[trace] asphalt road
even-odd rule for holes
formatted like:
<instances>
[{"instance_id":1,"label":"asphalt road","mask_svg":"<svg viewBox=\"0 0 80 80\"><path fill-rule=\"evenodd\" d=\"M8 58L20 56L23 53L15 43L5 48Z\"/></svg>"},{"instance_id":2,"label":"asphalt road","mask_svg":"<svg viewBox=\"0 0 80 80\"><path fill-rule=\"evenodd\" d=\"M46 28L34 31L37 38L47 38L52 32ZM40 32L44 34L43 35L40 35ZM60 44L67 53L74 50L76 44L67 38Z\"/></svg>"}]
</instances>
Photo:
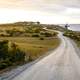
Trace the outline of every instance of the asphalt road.
<instances>
[{"instance_id":1,"label":"asphalt road","mask_svg":"<svg viewBox=\"0 0 80 80\"><path fill-rule=\"evenodd\" d=\"M77 49L73 44L71 40L61 35L63 34L61 33L60 32L59 36L61 40L61 45L54 51L49 55L42 59L38 62L34 64L34 65L27 69L26 69L18 75L11 79L9 80L80 80L80 58L78 54L80 54L79 50L78 52ZM6 78L5 80L7 80Z\"/></svg>"}]
</instances>

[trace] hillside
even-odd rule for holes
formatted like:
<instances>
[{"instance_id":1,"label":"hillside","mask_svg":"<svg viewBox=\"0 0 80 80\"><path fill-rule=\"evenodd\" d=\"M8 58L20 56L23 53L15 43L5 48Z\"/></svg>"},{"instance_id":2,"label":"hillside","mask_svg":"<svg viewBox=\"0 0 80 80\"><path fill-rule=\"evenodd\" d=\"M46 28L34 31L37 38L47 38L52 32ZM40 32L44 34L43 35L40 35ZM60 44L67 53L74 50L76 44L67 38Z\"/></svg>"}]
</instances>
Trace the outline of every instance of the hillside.
<instances>
[{"instance_id":1,"label":"hillside","mask_svg":"<svg viewBox=\"0 0 80 80\"><path fill-rule=\"evenodd\" d=\"M33 61L37 59L41 56L45 55L45 53L51 50L53 50L59 46L60 42L59 38L57 36L58 33L53 31L49 31L44 29L44 25L43 25L38 22L34 23L30 22L32 23L28 22L30 23L24 22L16 22L18 23L6 24L1 24L0 27L0 41L4 41L2 42L6 41L4 40L9 41L6 43L3 44L6 45L7 45L7 50L6 48L7 54L5 51L1 51L2 49L4 50L5 48L5 46L4 46L0 49L0 57L1 55L0 59L1 63L0 61L1 66L0 64L1 68L0 67L1 71L2 69L6 69L8 67L14 66L15 63L15 66L25 63L27 63ZM13 52L8 51L10 47L9 45L8 47L8 44L8 42L11 43L16 45L14 48ZM25 53L25 54L22 58L20 62L20 58L23 53ZM10 56L12 57L3 58L6 57L6 55ZM16 50L16 46L18 47L18 50ZM1 56L4 52L5 55ZM11 60L15 62L14 63L12 62L10 62ZM11 64L8 66L9 63L13 63L13 64ZM1 43L0 45L1 47ZM19 60L18 58L19 56ZM9 55L8 54L9 52ZM16 56L18 57L15 57Z\"/></svg>"}]
</instances>

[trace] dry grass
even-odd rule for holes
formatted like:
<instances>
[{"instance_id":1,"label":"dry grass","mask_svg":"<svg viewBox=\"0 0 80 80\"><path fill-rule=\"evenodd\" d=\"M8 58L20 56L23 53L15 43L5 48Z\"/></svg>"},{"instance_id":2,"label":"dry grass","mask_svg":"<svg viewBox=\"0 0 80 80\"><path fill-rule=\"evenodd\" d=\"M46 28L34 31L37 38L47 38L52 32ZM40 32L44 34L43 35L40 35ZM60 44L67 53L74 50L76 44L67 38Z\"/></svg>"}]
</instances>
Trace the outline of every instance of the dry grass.
<instances>
[{"instance_id":1,"label":"dry grass","mask_svg":"<svg viewBox=\"0 0 80 80\"><path fill-rule=\"evenodd\" d=\"M49 38L51 37L45 38L44 36L44 40L40 40L40 37L36 38L32 37L0 37L0 40L8 40L12 42L15 42L20 48L21 49L26 52L26 56L27 54L32 56L33 59L35 59L40 56L42 55L51 49L54 49L59 45L60 41L58 38ZM24 31L25 29L25 27L23 26L18 25L20 26L16 25L18 26L9 25L5 25L5 27L3 24L1 27L0 25L0 30L4 32L7 30L11 30L15 29L20 31ZM28 34L27 32L27 35L31 34L32 36L32 33L30 33Z\"/></svg>"},{"instance_id":2,"label":"dry grass","mask_svg":"<svg viewBox=\"0 0 80 80\"><path fill-rule=\"evenodd\" d=\"M47 52L48 50L53 49L54 49L59 45L60 41L58 38L46 38L43 40L38 39L40 38L25 37L1 37L0 40L8 40L14 42L19 46L17 47L21 47L19 48L26 52L26 55L31 55L31 56L33 60Z\"/></svg>"}]
</instances>

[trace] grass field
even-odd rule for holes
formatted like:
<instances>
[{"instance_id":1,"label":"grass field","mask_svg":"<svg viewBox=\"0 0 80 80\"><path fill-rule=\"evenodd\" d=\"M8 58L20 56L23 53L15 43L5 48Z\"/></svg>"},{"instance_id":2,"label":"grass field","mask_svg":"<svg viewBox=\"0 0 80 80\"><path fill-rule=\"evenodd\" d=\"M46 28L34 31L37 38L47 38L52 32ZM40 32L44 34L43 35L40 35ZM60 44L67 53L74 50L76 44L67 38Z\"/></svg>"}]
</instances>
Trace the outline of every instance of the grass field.
<instances>
[{"instance_id":1,"label":"grass field","mask_svg":"<svg viewBox=\"0 0 80 80\"><path fill-rule=\"evenodd\" d=\"M78 47L80 48L80 32L72 31L69 30L65 32L64 33L63 35L71 38L75 41Z\"/></svg>"},{"instance_id":2,"label":"grass field","mask_svg":"<svg viewBox=\"0 0 80 80\"><path fill-rule=\"evenodd\" d=\"M37 24L31 24L27 25L27 23L23 22L21 23L16 23L18 24L12 23L14 24L8 24L0 25L0 35L1 33L0 38L0 40L8 40L14 43L15 42L18 46L19 48L25 52L26 52L26 57L30 56L32 60L34 60L45 53L51 49L53 49L57 47L59 45L60 41L57 37L57 33L55 32L47 31L43 29L43 25ZM26 25L23 24L25 23Z\"/></svg>"},{"instance_id":3,"label":"grass field","mask_svg":"<svg viewBox=\"0 0 80 80\"><path fill-rule=\"evenodd\" d=\"M0 64L1 64L1 69L6 70L6 69L11 67L13 68L14 66L21 65L28 62L33 61L37 59L41 56L46 55L47 52L51 50L53 50L59 46L60 42L60 40L57 35L58 33L54 31L45 30L44 27L45 25L32 23L30 24L25 23L25 22L21 22L23 23L11 24L4 24L0 25L0 38L1 42L7 41L10 42L3 45L8 45L6 48L6 46L1 47L0 53L3 53L0 56L1 56L0 60L2 60ZM2 52L2 49L6 49L4 50ZM26 24L24 26L24 23ZM4 51L6 50L7 52ZM0 45L2 46L2 44ZM3 54L4 52L4 56ZM5 60L4 58L5 56ZM14 60L14 64L13 62ZM5 68L4 66L5 64ZM4 72L3 70L2 72Z\"/></svg>"},{"instance_id":4,"label":"grass field","mask_svg":"<svg viewBox=\"0 0 80 80\"><path fill-rule=\"evenodd\" d=\"M80 41L77 41L75 40L76 43L79 48L80 48Z\"/></svg>"},{"instance_id":5,"label":"grass field","mask_svg":"<svg viewBox=\"0 0 80 80\"><path fill-rule=\"evenodd\" d=\"M25 51L26 53L26 58L28 54L29 55L30 55L32 60L34 60L40 56L44 54L48 51L52 49L54 49L59 45L60 41L58 38L46 38L43 40L38 39L40 38L25 37L0 37L0 40L8 40L12 42L15 42L21 50Z\"/></svg>"}]
</instances>

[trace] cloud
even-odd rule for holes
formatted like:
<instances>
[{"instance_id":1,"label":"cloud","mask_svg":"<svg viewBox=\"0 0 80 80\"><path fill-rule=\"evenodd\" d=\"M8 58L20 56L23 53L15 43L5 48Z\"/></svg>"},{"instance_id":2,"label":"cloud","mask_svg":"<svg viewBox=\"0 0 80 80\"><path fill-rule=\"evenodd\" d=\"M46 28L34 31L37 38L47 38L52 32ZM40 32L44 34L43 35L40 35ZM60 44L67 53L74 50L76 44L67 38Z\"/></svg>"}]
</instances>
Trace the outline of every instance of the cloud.
<instances>
[{"instance_id":1,"label":"cloud","mask_svg":"<svg viewBox=\"0 0 80 80\"><path fill-rule=\"evenodd\" d=\"M44 0L44 2L47 3L51 3L61 5L68 7L80 7L79 3L80 5L80 0ZM43 1L43 0L42 0L42 1Z\"/></svg>"},{"instance_id":2,"label":"cloud","mask_svg":"<svg viewBox=\"0 0 80 80\"><path fill-rule=\"evenodd\" d=\"M0 1L0 8L9 8L22 9L27 9L25 10L30 9L31 9L35 8L35 4L34 0L4 0Z\"/></svg>"},{"instance_id":3,"label":"cloud","mask_svg":"<svg viewBox=\"0 0 80 80\"><path fill-rule=\"evenodd\" d=\"M80 8L80 4L79 6L80 2L80 0L4 0L0 1L0 7L9 8L17 8L24 9L28 10L26 9L30 10L28 9L35 10L39 10L46 11L49 12L47 11L52 12L56 12L63 11L67 8L72 7L76 7Z\"/></svg>"},{"instance_id":4,"label":"cloud","mask_svg":"<svg viewBox=\"0 0 80 80\"><path fill-rule=\"evenodd\" d=\"M7 11L11 12L12 10L14 14L13 15L17 17L16 15L19 15L17 14L23 11L22 15L23 14L25 13L30 16L30 15L33 17L30 17L30 20L32 19L32 21L34 16L34 20L46 21L47 17L48 18L47 22L49 22L52 18L53 20L51 21L58 22L56 21L60 22L58 21L63 22L65 22L70 20L70 22L73 21L73 22L78 20L79 23L80 17L80 0L1 0L0 3L0 11L1 9L1 8L5 10L6 8L10 10ZM9 14L10 13L5 12L7 14ZM30 12L30 14L27 14L28 12ZM7 19L9 16L10 15L8 15ZM26 18L28 17L29 20L29 17L28 16ZM18 16L17 20L19 18ZM6 14L3 15L4 16ZM4 12L2 13L3 14ZM12 18L12 15L11 16Z\"/></svg>"}]
</instances>

